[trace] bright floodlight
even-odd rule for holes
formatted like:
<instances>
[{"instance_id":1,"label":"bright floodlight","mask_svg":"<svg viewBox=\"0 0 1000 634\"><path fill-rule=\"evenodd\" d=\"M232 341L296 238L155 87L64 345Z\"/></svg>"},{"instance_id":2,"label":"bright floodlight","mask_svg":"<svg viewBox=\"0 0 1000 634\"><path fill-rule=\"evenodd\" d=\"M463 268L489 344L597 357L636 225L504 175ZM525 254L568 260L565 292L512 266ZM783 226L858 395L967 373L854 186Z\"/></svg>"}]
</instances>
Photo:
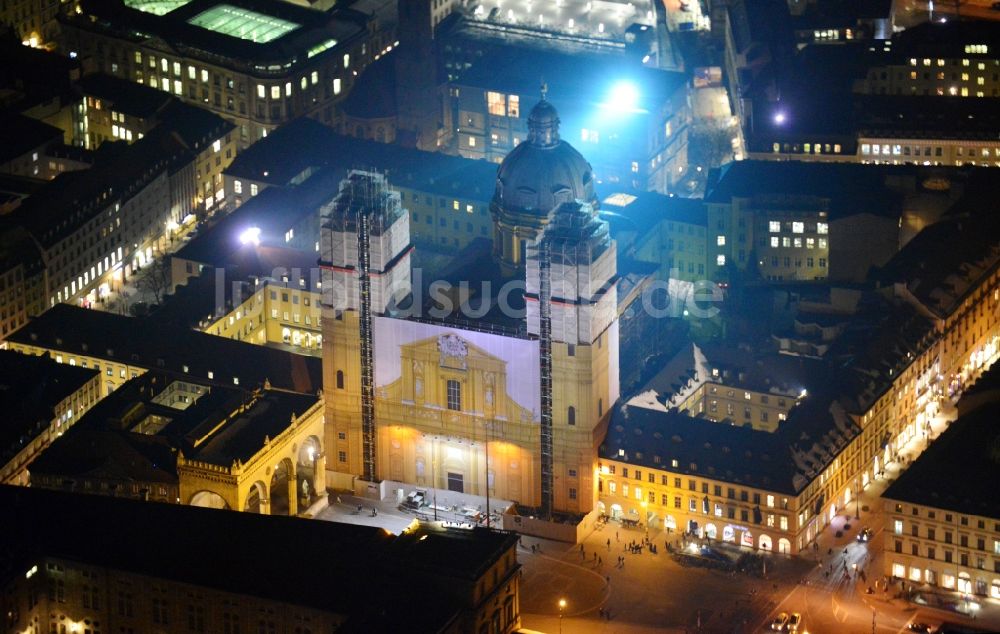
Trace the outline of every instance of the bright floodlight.
<instances>
[{"instance_id":1,"label":"bright floodlight","mask_svg":"<svg viewBox=\"0 0 1000 634\"><path fill-rule=\"evenodd\" d=\"M787 118L784 112L778 111L780 112L775 113L773 119L775 124L781 125L784 124Z\"/></svg>"},{"instance_id":2,"label":"bright floodlight","mask_svg":"<svg viewBox=\"0 0 1000 634\"><path fill-rule=\"evenodd\" d=\"M239 238L241 243L245 245L252 244L255 246L259 246L261 229L258 227L249 227L241 233Z\"/></svg>"},{"instance_id":3,"label":"bright floodlight","mask_svg":"<svg viewBox=\"0 0 1000 634\"><path fill-rule=\"evenodd\" d=\"M638 88L630 82L623 81L614 85L611 91L608 105L612 108L619 111L632 111L637 107L639 96Z\"/></svg>"}]
</instances>

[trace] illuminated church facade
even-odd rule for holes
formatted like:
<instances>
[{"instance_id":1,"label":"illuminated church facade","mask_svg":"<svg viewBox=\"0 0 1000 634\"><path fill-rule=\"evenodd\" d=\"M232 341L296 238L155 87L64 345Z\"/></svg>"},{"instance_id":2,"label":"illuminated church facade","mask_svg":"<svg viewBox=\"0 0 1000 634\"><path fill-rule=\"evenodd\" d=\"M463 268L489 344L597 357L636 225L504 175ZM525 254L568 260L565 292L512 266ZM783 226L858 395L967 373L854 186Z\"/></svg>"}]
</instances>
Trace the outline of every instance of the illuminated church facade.
<instances>
[{"instance_id":1,"label":"illuminated church facade","mask_svg":"<svg viewBox=\"0 0 1000 634\"><path fill-rule=\"evenodd\" d=\"M500 166L493 205L494 237L488 265L475 270L489 270L494 284L513 283L518 315L470 320L403 315L400 300L412 295L409 214L383 175L354 171L324 214L321 243L323 302L323 362L328 479L332 487L370 492L374 483L388 481L515 501L524 506L572 514L591 513L597 501L597 455L618 390L618 325L616 251L606 223L597 217L590 165L570 146L559 139L557 111L543 98L529 116L530 138ZM543 440L544 429L551 429L550 442Z\"/></svg>"}]
</instances>

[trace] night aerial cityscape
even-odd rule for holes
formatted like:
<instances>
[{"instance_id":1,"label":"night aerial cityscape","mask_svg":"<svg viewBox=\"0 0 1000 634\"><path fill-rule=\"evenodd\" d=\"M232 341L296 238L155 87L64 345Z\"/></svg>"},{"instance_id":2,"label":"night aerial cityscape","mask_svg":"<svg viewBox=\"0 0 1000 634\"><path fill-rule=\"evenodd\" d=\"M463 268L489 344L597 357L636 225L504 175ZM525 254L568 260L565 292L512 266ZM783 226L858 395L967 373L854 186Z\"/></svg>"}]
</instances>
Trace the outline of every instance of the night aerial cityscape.
<instances>
[{"instance_id":1,"label":"night aerial cityscape","mask_svg":"<svg viewBox=\"0 0 1000 634\"><path fill-rule=\"evenodd\" d=\"M880 634L1000 632L1000 106L1000 3L989 0L0 0L0 634L318 634L349 633Z\"/></svg>"}]
</instances>

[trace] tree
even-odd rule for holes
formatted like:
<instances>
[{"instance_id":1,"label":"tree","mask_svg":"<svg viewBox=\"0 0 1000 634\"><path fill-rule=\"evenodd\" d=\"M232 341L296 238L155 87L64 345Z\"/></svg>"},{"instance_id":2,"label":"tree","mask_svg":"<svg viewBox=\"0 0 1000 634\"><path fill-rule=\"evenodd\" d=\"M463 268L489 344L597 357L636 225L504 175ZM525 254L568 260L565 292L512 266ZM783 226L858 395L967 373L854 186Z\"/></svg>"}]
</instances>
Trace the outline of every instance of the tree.
<instances>
[{"instance_id":1,"label":"tree","mask_svg":"<svg viewBox=\"0 0 1000 634\"><path fill-rule=\"evenodd\" d=\"M170 287L171 272L168 257L161 257L148 265L141 273L136 283L137 288L145 294L152 294L156 304L160 303L162 298Z\"/></svg>"}]
</instances>

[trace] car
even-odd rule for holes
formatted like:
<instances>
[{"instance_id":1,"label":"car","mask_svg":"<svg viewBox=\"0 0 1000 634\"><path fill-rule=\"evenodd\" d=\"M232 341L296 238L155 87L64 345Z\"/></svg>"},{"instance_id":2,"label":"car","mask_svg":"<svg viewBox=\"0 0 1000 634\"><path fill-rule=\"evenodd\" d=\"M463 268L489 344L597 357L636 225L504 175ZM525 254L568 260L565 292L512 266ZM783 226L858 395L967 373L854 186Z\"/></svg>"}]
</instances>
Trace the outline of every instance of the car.
<instances>
[{"instance_id":1,"label":"car","mask_svg":"<svg viewBox=\"0 0 1000 634\"><path fill-rule=\"evenodd\" d=\"M801 613L792 613L789 618L787 625L787 630L792 633L797 632L801 624L802 618Z\"/></svg>"},{"instance_id":2,"label":"car","mask_svg":"<svg viewBox=\"0 0 1000 634\"><path fill-rule=\"evenodd\" d=\"M908 624L907 628L909 631L916 632L924 634L930 634L934 631L931 626L925 623L919 622L913 622Z\"/></svg>"},{"instance_id":3,"label":"car","mask_svg":"<svg viewBox=\"0 0 1000 634\"><path fill-rule=\"evenodd\" d=\"M857 542L867 542L871 539L872 535L871 529L866 527L861 530L857 536Z\"/></svg>"},{"instance_id":4,"label":"car","mask_svg":"<svg viewBox=\"0 0 1000 634\"><path fill-rule=\"evenodd\" d=\"M784 631L789 622L789 616L786 612L782 612L774 618L774 619L771 623L771 630L776 631Z\"/></svg>"}]
</instances>

